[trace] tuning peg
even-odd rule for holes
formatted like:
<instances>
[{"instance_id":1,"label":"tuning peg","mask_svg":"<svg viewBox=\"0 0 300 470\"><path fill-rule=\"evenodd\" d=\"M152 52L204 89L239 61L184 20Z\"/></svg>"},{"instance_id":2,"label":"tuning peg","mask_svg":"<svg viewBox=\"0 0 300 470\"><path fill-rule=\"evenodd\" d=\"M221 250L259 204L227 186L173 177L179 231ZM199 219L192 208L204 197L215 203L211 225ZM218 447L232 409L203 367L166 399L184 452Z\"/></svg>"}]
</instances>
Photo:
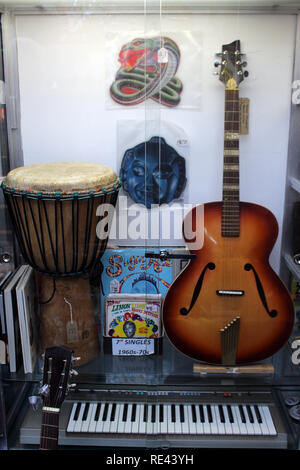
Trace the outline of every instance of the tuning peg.
<instances>
[{"instance_id":1,"label":"tuning peg","mask_svg":"<svg viewBox=\"0 0 300 470\"><path fill-rule=\"evenodd\" d=\"M247 62L245 60L242 64L243 67L247 66Z\"/></svg>"},{"instance_id":2,"label":"tuning peg","mask_svg":"<svg viewBox=\"0 0 300 470\"><path fill-rule=\"evenodd\" d=\"M215 61L214 64L215 67L217 67L221 65L222 64L218 61Z\"/></svg>"},{"instance_id":3,"label":"tuning peg","mask_svg":"<svg viewBox=\"0 0 300 470\"><path fill-rule=\"evenodd\" d=\"M41 386L39 390L39 394L44 396L48 396L50 392L50 388L49 384L45 384Z\"/></svg>"},{"instance_id":4,"label":"tuning peg","mask_svg":"<svg viewBox=\"0 0 300 470\"><path fill-rule=\"evenodd\" d=\"M249 71L244 71L244 77L248 77L249 75Z\"/></svg>"},{"instance_id":5,"label":"tuning peg","mask_svg":"<svg viewBox=\"0 0 300 470\"><path fill-rule=\"evenodd\" d=\"M74 375L75 376L79 375L77 371L75 369L71 369L73 370L70 370L70 375Z\"/></svg>"},{"instance_id":6,"label":"tuning peg","mask_svg":"<svg viewBox=\"0 0 300 470\"><path fill-rule=\"evenodd\" d=\"M75 361L80 361L81 359L81 357L73 357L72 359L73 363Z\"/></svg>"},{"instance_id":7,"label":"tuning peg","mask_svg":"<svg viewBox=\"0 0 300 470\"><path fill-rule=\"evenodd\" d=\"M78 385L75 383L71 383L70 385L69 383L69 388L74 388Z\"/></svg>"},{"instance_id":8,"label":"tuning peg","mask_svg":"<svg viewBox=\"0 0 300 470\"><path fill-rule=\"evenodd\" d=\"M42 404L42 398L39 396L30 396L29 395L28 400L34 411L38 411Z\"/></svg>"}]
</instances>

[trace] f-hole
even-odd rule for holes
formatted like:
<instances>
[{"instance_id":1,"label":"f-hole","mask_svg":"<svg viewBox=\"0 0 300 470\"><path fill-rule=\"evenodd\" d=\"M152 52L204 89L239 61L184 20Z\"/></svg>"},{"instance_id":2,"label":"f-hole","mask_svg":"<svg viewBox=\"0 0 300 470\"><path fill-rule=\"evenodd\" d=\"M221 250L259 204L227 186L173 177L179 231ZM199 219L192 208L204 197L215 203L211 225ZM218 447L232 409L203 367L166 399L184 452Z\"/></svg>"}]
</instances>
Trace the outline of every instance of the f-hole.
<instances>
[{"instance_id":1,"label":"f-hole","mask_svg":"<svg viewBox=\"0 0 300 470\"><path fill-rule=\"evenodd\" d=\"M269 310L267 302L262 284L258 275L254 267L249 263L246 263L244 267L245 270L248 271L252 270L254 274L256 282L257 289L262 303L266 311L271 318L273 318L277 316L278 312L275 310Z\"/></svg>"},{"instance_id":2,"label":"f-hole","mask_svg":"<svg viewBox=\"0 0 300 470\"><path fill-rule=\"evenodd\" d=\"M207 269L212 270L214 270L216 266L215 265L214 263L208 263L204 268L196 284L192 297L190 305L188 309L184 307L180 309L180 313L185 316L189 314L194 305L198 298L201 290L205 273Z\"/></svg>"}]
</instances>

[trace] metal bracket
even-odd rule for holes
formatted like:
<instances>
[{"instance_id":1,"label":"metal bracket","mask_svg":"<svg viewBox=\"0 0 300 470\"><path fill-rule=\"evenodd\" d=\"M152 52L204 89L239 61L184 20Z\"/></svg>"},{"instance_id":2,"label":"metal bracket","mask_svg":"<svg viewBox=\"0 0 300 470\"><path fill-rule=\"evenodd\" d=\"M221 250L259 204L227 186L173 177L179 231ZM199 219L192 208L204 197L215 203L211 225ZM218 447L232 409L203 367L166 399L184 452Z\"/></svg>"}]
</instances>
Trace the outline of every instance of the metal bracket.
<instances>
[{"instance_id":1,"label":"metal bracket","mask_svg":"<svg viewBox=\"0 0 300 470\"><path fill-rule=\"evenodd\" d=\"M169 259L180 259L187 260L196 258L196 255L192 254L180 254L170 253L166 250L162 250L158 253L150 252L146 252L145 255L146 258L152 258L164 260Z\"/></svg>"}]
</instances>

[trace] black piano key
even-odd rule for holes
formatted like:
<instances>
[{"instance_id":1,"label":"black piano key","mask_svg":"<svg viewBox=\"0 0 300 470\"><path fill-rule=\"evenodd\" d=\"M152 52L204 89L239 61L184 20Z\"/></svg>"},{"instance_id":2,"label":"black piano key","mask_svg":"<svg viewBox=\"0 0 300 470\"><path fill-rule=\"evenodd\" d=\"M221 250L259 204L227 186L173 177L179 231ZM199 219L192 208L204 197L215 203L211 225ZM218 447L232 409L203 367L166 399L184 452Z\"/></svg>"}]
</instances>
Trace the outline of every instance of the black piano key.
<instances>
[{"instance_id":1,"label":"black piano key","mask_svg":"<svg viewBox=\"0 0 300 470\"><path fill-rule=\"evenodd\" d=\"M219 405L218 407L219 411L220 419L222 423L225 423L225 418L222 405Z\"/></svg>"},{"instance_id":2,"label":"black piano key","mask_svg":"<svg viewBox=\"0 0 300 470\"><path fill-rule=\"evenodd\" d=\"M81 406L81 402L78 402L76 408L74 416L73 420L74 418L75 422L78 418Z\"/></svg>"},{"instance_id":3,"label":"black piano key","mask_svg":"<svg viewBox=\"0 0 300 470\"><path fill-rule=\"evenodd\" d=\"M86 403L85 406L84 412L83 414L82 421L85 421L87 418L89 408L90 404L91 403Z\"/></svg>"},{"instance_id":4,"label":"black piano key","mask_svg":"<svg viewBox=\"0 0 300 470\"><path fill-rule=\"evenodd\" d=\"M126 404L128 403L124 404L124 408L123 413L122 421L125 422L127 418L128 404Z\"/></svg>"},{"instance_id":5,"label":"black piano key","mask_svg":"<svg viewBox=\"0 0 300 470\"><path fill-rule=\"evenodd\" d=\"M254 420L251 408L250 409L250 405L246 405L246 409L249 417L250 423L254 423Z\"/></svg>"},{"instance_id":6,"label":"black piano key","mask_svg":"<svg viewBox=\"0 0 300 470\"><path fill-rule=\"evenodd\" d=\"M196 410L194 403L192 406L191 404L192 418L193 423L196 423L197 422L196 411Z\"/></svg>"},{"instance_id":7,"label":"black piano key","mask_svg":"<svg viewBox=\"0 0 300 470\"><path fill-rule=\"evenodd\" d=\"M180 421L182 424L185 420L184 411L184 407L181 403L180 408Z\"/></svg>"},{"instance_id":8,"label":"black piano key","mask_svg":"<svg viewBox=\"0 0 300 470\"><path fill-rule=\"evenodd\" d=\"M173 403L171 406L171 421L174 422L176 421L176 417L175 406Z\"/></svg>"},{"instance_id":9,"label":"black piano key","mask_svg":"<svg viewBox=\"0 0 300 470\"><path fill-rule=\"evenodd\" d=\"M230 405L227 405L227 410L229 418L230 423L234 423L234 419L231 407Z\"/></svg>"},{"instance_id":10,"label":"black piano key","mask_svg":"<svg viewBox=\"0 0 300 470\"><path fill-rule=\"evenodd\" d=\"M199 405L200 419L200 420L202 423L205 422L204 410L202 405Z\"/></svg>"},{"instance_id":11,"label":"black piano key","mask_svg":"<svg viewBox=\"0 0 300 470\"><path fill-rule=\"evenodd\" d=\"M159 422L163 422L164 420L164 409L162 404L160 404L159 407Z\"/></svg>"},{"instance_id":12,"label":"black piano key","mask_svg":"<svg viewBox=\"0 0 300 470\"><path fill-rule=\"evenodd\" d=\"M111 422L115 420L116 407L116 403L113 403L112 407L111 412L110 420Z\"/></svg>"},{"instance_id":13,"label":"black piano key","mask_svg":"<svg viewBox=\"0 0 300 470\"><path fill-rule=\"evenodd\" d=\"M138 405L134 404L132 406L131 421L132 422L134 422L136 418L136 406Z\"/></svg>"},{"instance_id":14,"label":"black piano key","mask_svg":"<svg viewBox=\"0 0 300 470\"><path fill-rule=\"evenodd\" d=\"M154 423L155 423L156 419L156 406L154 405L152 405L151 418L151 422Z\"/></svg>"},{"instance_id":15,"label":"black piano key","mask_svg":"<svg viewBox=\"0 0 300 470\"><path fill-rule=\"evenodd\" d=\"M239 405L239 410L242 422L245 423L246 423L246 420L244 412L242 405Z\"/></svg>"},{"instance_id":16,"label":"black piano key","mask_svg":"<svg viewBox=\"0 0 300 470\"><path fill-rule=\"evenodd\" d=\"M259 409L257 405L254 405L254 408L258 422L258 423L262 423L262 419Z\"/></svg>"},{"instance_id":17,"label":"black piano key","mask_svg":"<svg viewBox=\"0 0 300 470\"><path fill-rule=\"evenodd\" d=\"M146 403L144 406L144 410L143 421L146 422L147 422L148 416L148 406Z\"/></svg>"},{"instance_id":18,"label":"black piano key","mask_svg":"<svg viewBox=\"0 0 300 470\"><path fill-rule=\"evenodd\" d=\"M107 419L109 404L107 403L105 403L104 410L102 418L102 421L106 421Z\"/></svg>"},{"instance_id":19,"label":"black piano key","mask_svg":"<svg viewBox=\"0 0 300 470\"><path fill-rule=\"evenodd\" d=\"M99 420L100 411L101 407L101 403L98 403L97 406L95 415L94 420L97 421Z\"/></svg>"},{"instance_id":20,"label":"black piano key","mask_svg":"<svg viewBox=\"0 0 300 470\"><path fill-rule=\"evenodd\" d=\"M209 423L212 423L213 421L211 407L212 406L208 405L207 406L208 419Z\"/></svg>"}]
</instances>

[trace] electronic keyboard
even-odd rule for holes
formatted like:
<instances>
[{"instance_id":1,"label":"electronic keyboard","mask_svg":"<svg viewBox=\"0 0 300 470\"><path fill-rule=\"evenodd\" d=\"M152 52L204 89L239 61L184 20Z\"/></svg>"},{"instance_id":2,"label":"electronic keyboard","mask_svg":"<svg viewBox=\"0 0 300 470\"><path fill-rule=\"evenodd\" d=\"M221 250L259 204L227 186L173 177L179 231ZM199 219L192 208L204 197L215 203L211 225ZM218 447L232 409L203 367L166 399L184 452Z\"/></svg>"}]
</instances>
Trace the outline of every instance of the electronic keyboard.
<instances>
[{"instance_id":1,"label":"electronic keyboard","mask_svg":"<svg viewBox=\"0 0 300 470\"><path fill-rule=\"evenodd\" d=\"M183 390L167 389L158 391L121 389L114 389L100 390L80 390L74 393L71 400L67 400L63 403L60 415L58 444L62 446L112 446L116 447L133 446L145 446L145 442L150 440L153 447L230 447L287 448L287 435L279 413L270 391L238 392ZM41 414L29 409L20 429L20 443L25 444L39 444Z\"/></svg>"}]
</instances>

